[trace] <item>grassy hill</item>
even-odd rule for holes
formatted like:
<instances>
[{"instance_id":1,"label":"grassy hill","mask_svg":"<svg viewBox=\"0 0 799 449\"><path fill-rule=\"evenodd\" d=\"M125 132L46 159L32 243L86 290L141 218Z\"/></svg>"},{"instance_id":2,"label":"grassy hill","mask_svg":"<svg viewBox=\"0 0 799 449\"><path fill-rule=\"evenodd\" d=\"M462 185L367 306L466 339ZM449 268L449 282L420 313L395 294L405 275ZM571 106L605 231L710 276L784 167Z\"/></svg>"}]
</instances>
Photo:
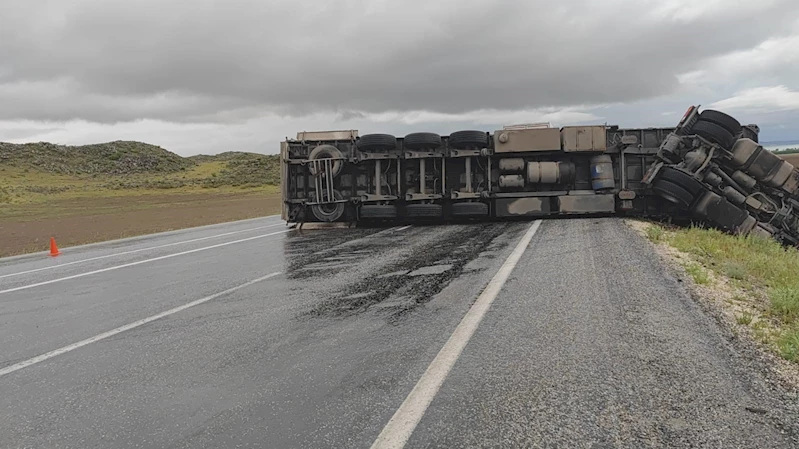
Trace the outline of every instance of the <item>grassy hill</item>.
<instances>
[{"instance_id":1,"label":"grassy hill","mask_svg":"<svg viewBox=\"0 0 799 449\"><path fill-rule=\"evenodd\" d=\"M173 173L185 170L197 164L196 163L157 146L139 142L123 141L117 141L108 143L80 146L65 146L42 142L21 144L0 143L0 167L5 166L17 167L49 173L73 175L88 174L97 174L116 175L136 173Z\"/></svg>"},{"instance_id":2,"label":"grassy hill","mask_svg":"<svg viewBox=\"0 0 799 449\"><path fill-rule=\"evenodd\" d=\"M190 191L197 189L253 188L279 185L279 156L240 152L227 152L216 155L199 155L185 158L158 146L132 141L116 141L107 143L79 146L65 146L42 142L22 144L0 143L0 204L35 202L54 199L54 197L99 196L145 193L150 190Z\"/></svg>"}]
</instances>

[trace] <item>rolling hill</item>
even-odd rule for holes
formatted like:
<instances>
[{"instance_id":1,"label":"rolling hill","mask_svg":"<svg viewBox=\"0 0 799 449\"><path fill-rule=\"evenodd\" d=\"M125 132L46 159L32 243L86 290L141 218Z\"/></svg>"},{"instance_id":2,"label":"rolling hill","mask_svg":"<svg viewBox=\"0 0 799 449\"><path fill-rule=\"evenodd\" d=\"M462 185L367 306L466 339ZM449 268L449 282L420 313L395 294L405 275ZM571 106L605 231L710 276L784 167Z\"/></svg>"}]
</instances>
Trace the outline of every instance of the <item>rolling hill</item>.
<instances>
[{"instance_id":1,"label":"rolling hill","mask_svg":"<svg viewBox=\"0 0 799 449\"><path fill-rule=\"evenodd\" d=\"M22 144L0 143L0 170L10 174L23 173L31 175L25 177L33 185L51 175L64 179L72 178L76 180L87 179L105 181L104 186L112 188L166 188L196 185L207 187L234 186L258 186L279 184L279 156L240 152L227 152L216 155L202 155L183 157L158 146L134 141L115 141L104 143L80 146L66 146L43 142Z\"/></svg>"}]
</instances>

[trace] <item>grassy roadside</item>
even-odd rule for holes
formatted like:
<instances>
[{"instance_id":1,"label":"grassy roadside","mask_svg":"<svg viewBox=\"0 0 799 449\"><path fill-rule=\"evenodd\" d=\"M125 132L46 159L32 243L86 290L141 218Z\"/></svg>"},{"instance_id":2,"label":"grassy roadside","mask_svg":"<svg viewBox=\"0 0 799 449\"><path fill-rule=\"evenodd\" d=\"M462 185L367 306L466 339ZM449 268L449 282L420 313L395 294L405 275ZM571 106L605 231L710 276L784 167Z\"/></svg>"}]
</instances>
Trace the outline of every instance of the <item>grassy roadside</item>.
<instances>
[{"instance_id":1,"label":"grassy roadside","mask_svg":"<svg viewBox=\"0 0 799 449\"><path fill-rule=\"evenodd\" d=\"M665 248L670 257L684 268L695 284L708 295L717 297L739 325L745 327L757 341L784 359L799 364L799 250L784 248L775 241L752 237L736 237L711 229L666 227L662 225L642 222L644 232L648 239L657 245Z\"/></svg>"}]
</instances>

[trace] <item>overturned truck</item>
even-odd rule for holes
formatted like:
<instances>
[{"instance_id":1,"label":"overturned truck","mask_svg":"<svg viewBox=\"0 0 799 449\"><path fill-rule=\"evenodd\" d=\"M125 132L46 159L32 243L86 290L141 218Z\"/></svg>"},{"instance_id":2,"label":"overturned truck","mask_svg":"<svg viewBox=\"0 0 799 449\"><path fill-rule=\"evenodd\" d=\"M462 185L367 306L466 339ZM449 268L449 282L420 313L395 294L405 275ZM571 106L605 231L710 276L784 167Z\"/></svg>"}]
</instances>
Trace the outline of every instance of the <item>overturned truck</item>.
<instances>
[{"instance_id":1,"label":"overturned truck","mask_svg":"<svg viewBox=\"0 0 799 449\"><path fill-rule=\"evenodd\" d=\"M282 218L290 223L321 222L379 223L444 222L458 220L504 220L519 217L614 215L693 221L735 234L755 234L774 238L786 245L799 246L799 170L758 144L758 126L740 124L736 119L721 112L691 106L674 128L624 128L606 125L551 127L547 124L513 125L493 132L466 130L443 135L421 131L401 137L385 134L360 134L355 130L298 133L296 138L281 142Z\"/></svg>"}]
</instances>

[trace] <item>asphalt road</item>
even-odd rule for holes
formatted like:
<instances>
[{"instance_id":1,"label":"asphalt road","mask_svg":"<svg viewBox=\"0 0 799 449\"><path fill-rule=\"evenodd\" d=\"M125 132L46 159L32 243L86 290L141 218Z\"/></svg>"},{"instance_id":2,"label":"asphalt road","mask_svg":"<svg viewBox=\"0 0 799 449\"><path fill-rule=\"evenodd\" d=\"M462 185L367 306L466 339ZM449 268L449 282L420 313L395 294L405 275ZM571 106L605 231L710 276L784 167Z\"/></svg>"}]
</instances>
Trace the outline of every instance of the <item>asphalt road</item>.
<instances>
[{"instance_id":1,"label":"asphalt road","mask_svg":"<svg viewBox=\"0 0 799 449\"><path fill-rule=\"evenodd\" d=\"M619 220L607 218L377 229L288 230L276 216L68 249L55 259L39 254L0 260L0 448L367 447L799 447L799 406L752 363L751 359L727 340L719 326L690 299L680 282L667 274L643 241Z\"/></svg>"}]
</instances>

